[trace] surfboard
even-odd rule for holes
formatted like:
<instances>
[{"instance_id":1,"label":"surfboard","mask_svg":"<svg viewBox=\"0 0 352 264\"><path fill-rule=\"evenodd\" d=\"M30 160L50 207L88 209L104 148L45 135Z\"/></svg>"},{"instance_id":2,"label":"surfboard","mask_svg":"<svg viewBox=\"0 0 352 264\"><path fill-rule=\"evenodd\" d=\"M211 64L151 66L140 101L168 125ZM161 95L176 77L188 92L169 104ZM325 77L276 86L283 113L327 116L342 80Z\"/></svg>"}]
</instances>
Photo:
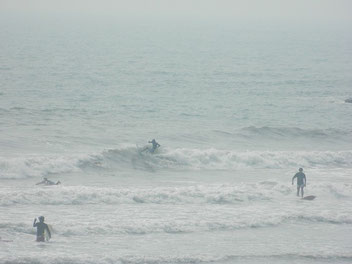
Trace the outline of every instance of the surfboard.
<instances>
[{"instance_id":1,"label":"surfboard","mask_svg":"<svg viewBox=\"0 0 352 264\"><path fill-rule=\"evenodd\" d=\"M44 235L45 241L49 241L51 238L51 237L45 228ZM49 230L52 235L53 231L53 230L51 225L47 224Z\"/></svg>"},{"instance_id":2,"label":"surfboard","mask_svg":"<svg viewBox=\"0 0 352 264\"><path fill-rule=\"evenodd\" d=\"M140 146L136 144L137 150L139 154L140 154L146 151L150 151L148 150L149 146L145 145L147 146L141 147Z\"/></svg>"},{"instance_id":3,"label":"surfboard","mask_svg":"<svg viewBox=\"0 0 352 264\"><path fill-rule=\"evenodd\" d=\"M137 149L140 155L141 154L147 153L150 154L155 154L159 151L160 147L160 145L158 148L154 149L153 150L152 146L148 145L143 146L145 147L140 147L137 143L136 145Z\"/></svg>"},{"instance_id":4,"label":"surfboard","mask_svg":"<svg viewBox=\"0 0 352 264\"><path fill-rule=\"evenodd\" d=\"M311 196L306 196L301 199L305 200L313 200L317 197L313 195L309 195Z\"/></svg>"},{"instance_id":5,"label":"surfboard","mask_svg":"<svg viewBox=\"0 0 352 264\"><path fill-rule=\"evenodd\" d=\"M147 154L152 154L156 153L157 149L156 149L153 151L152 147L148 146L146 146L144 147L139 149L139 153L142 154L149 153Z\"/></svg>"}]
</instances>

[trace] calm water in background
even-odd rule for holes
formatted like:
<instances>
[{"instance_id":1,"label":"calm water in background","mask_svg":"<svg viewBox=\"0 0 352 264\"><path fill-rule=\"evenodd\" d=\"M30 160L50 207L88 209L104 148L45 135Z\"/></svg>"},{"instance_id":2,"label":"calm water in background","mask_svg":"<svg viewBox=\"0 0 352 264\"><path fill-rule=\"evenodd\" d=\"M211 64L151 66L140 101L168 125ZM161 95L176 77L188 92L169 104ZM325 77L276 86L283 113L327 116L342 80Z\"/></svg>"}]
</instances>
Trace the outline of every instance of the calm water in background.
<instances>
[{"instance_id":1,"label":"calm water in background","mask_svg":"<svg viewBox=\"0 0 352 264\"><path fill-rule=\"evenodd\" d=\"M204 25L193 23L111 23L75 22L65 20L45 23L20 21L13 23L1 21L0 33L0 237L14 241L0 244L0 261L7 263L317 263L348 263L352 261L352 178L352 104L344 103L345 99L352 97L352 43L351 32L346 29L300 29L280 26ZM302 201L295 196L295 189L290 180L299 167L303 167L308 177L306 193L319 196L315 201ZM50 243L36 244L32 219L42 214L55 230ZM153 155L139 151L153 137L163 146ZM63 182L62 186L46 187L34 185L44 177Z\"/></svg>"}]
</instances>

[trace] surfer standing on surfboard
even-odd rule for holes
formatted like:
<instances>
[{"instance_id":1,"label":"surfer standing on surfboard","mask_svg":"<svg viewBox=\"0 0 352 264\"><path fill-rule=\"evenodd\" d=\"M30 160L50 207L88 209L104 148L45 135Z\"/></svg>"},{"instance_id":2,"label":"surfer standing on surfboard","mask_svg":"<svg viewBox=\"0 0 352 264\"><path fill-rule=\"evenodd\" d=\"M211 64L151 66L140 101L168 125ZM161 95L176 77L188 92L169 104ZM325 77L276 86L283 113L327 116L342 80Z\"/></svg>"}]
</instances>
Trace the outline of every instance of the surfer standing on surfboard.
<instances>
[{"instance_id":1,"label":"surfer standing on surfboard","mask_svg":"<svg viewBox=\"0 0 352 264\"><path fill-rule=\"evenodd\" d=\"M33 223L33 227L37 227L37 237L36 241L39 242L43 242L45 241L45 237L44 232L46 231L48 234L49 238L51 237L51 233L47 224L44 223L44 216L40 216L39 219L39 223L38 223L36 218L35 218Z\"/></svg>"},{"instance_id":2,"label":"surfer standing on surfboard","mask_svg":"<svg viewBox=\"0 0 352 264\"><path fill-rule=\"evenodd\" d=\"M150 141L147 143L151 143L152 144L152 148L151 152L154 153L157 148L160 147L160 144L155 141L157 140L154 139Z\"/></svg>"},{"instance_id":3,"label":"surfer standing on surfboard","mask_svg":"<svg viewBox=\"0 0 352 264\"><path fill-rule=\"evenodd\" d=\"M299 196L299 193L301 189L301 195L303 198L304 193L303 189L306 185L306 177L304 173L302 168L299 168L299 172L298 172L293 176L292 181L292 186L294 183L294 179L297 178L297 196Z\"/></svg>"}]
</instances>

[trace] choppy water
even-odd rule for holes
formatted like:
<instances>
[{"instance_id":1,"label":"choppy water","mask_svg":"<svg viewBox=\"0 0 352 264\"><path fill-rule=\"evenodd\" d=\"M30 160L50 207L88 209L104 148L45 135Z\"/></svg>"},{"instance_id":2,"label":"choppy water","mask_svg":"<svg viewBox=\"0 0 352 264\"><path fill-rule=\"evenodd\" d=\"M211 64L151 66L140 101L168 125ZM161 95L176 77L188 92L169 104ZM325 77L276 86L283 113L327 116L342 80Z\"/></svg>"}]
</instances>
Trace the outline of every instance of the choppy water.
<instances>
[{"instance_id":1,"label":"choppy water","mask_svg":"<svg viewBox=\"0 0 352 264\"><path fill-rule=\"evenodd\" d=\"M3 19L0 30L0 236L13 242L0 242L0 262L5 263L316 263L350 263L352 259L352 125L352 104L344 102L352 96L352 39L349 30L309 29L201 25L193 24L148 24L60 23L27 23ZM34 243L35 231L32 225L33 218L43 214L54 229L53 240L44 244ZM290 180L299 167L303 167L308 178L306 194L318 196L314 201L298 200ZM163 146L154 154L139 152L153 137ZM63 185L43 187L35 185L44 177L61 181Z\"/></svg>"}]
</instances>

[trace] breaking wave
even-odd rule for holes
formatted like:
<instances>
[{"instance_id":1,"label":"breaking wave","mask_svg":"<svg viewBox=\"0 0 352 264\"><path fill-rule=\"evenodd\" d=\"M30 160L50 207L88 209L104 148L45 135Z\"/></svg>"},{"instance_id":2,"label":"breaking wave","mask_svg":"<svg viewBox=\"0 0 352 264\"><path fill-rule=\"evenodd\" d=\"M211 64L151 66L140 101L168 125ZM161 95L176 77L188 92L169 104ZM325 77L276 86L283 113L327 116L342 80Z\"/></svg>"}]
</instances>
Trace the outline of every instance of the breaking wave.
<instances>
[{"instance_id":1,"label":"breaking wave","mask_svg":"<svg viewBox=\"0 0 352 264\"><path fill-rule=\"evenodd\" d=\"M0 178L7 179L11 179L35 177L41 177L46 176L50 174L55 174L75 171L79 170L78 164L80 159L77 157L53 156L35 156L31 157L27 157L5 158L0 158Z\"/></svg>"},{"instance_id":2,"label":"breaking wave","mask_svg":"<svg viewBox=\"0 0 352 264\"><path fill-rule=\"evenodd\" d=\"M166 169L188 169L225 170L255 168L265 168L272 169L306 167L352 167L352 151L256 151L237 151L212 149L192 149L182 148L170 149L164 148L153 154L140 152L138 148L131 148L108 150L103 153L83 162L82 166L99 166L107 168L116 166L116 164L120 165L129 166L135 169L147 170Z\"/></svg>"},{"instance_id":3,"label":"breaking wave","mask_svg":"<svg viewBox=\"0 0 352 264\"><path fill-rule=\"evenodd\" d=\"M182 211L182 208L172 208L174 213L170 216L170 212L160 214L160 212L152 214L139 211L140 218L132 218L133 215L124 213L122 217L118 217L115 212L114 214L105 213L104 218L98 221L92 218L86 218L85 223L73 225L65 223L65 219L58 218L54 219L47 219L48 223L53 226L55 236L69 237L99 235L107 236L124 234L131 235L140 235L160 233L178 234L187 233L198 233L224 231L230 231L274 227L287 224L310 223L318 223L338 225L352 225L351 211L341 212L333 211L328 214L314 210L311 212L300 207L295 210L286 208L262 207L258 206L254 208L238 208L233 212L221 210L216 210L208 208L195 210L193 208L192 218L189 214L185 217L188 211ZM29 222L7 222L3 221L0 225L0 231L6 233L6 231L21 234L30 234L34 235L36 231ZM267 212L262 212L263 208Z\"/></svg>"},{"instance_id":4,"label":"breaking wave","mask_svg":"<svg viewBox=\"0 0 352 264\"><path fill-rule=\"evenodd\" d=\"M174 264L207 263L270 263L274 260L274 263L290 263L294 262L300 263L308 260L313 263L322 263L326 262L337 263L350 263L352 260L352 254L333 254L320 252L316 254L287 254L249 255L226 255L196 254L180 256L166 256L142 256L132 255L111 257L103 256L87 256L83 255L74 257L60 256L47 256L44 258L41 256L36 257L32 256L15 256L9 256L2 259L4 264L22 264L24 263L33 264L109 264L113 263L120 264L126 263L131 264Z\"/></svg>"},{"instance_id":5,"label":"breaking wave","mask_svg":"<svg viewBox=\"0 0 352 264\"><path fill-rule=\"evenodd\" d=\"M6 178L10 179L34 177L42 177L51 174L67 173L93 169L104 169L129 168L139 170L153 171L162 169L199 170L217 170L256 169L273 169L305 167L306 168L347 168L352 167L352 151L243 151L221 150L212 148L208 149L197 149L177 148L173 149L163 148L154 154L146 152L141 152L139 148L135 147L125 147L116 149L106 150L98 154L82 156L46 156L40 157L0 158L0 178Z\"/></svg>"},{"instance_id":6,"label":"breaking wave","mask_svg":"<svg viewBox=\"0 0 352 264\"><path fill-rule=\"evenodd\" d=\"M292 196L295 192L295 188L289 185L280 183L273 181L264 181L256 183L241 183L234 185L230 184L214 185L201 185L178 187L161 187L139 188L135 187L127 188L76 186L51 186L19 187L15 189L7 188L2 188L0 194L0 206L25 205L78 205L101 204L225 204L236 204L246 202L265 201L282 200ZM352 199L352 184L325 183L309 184L310 190L314 190L315 194L336 199Z\"/></svg>"}]
</instances>

